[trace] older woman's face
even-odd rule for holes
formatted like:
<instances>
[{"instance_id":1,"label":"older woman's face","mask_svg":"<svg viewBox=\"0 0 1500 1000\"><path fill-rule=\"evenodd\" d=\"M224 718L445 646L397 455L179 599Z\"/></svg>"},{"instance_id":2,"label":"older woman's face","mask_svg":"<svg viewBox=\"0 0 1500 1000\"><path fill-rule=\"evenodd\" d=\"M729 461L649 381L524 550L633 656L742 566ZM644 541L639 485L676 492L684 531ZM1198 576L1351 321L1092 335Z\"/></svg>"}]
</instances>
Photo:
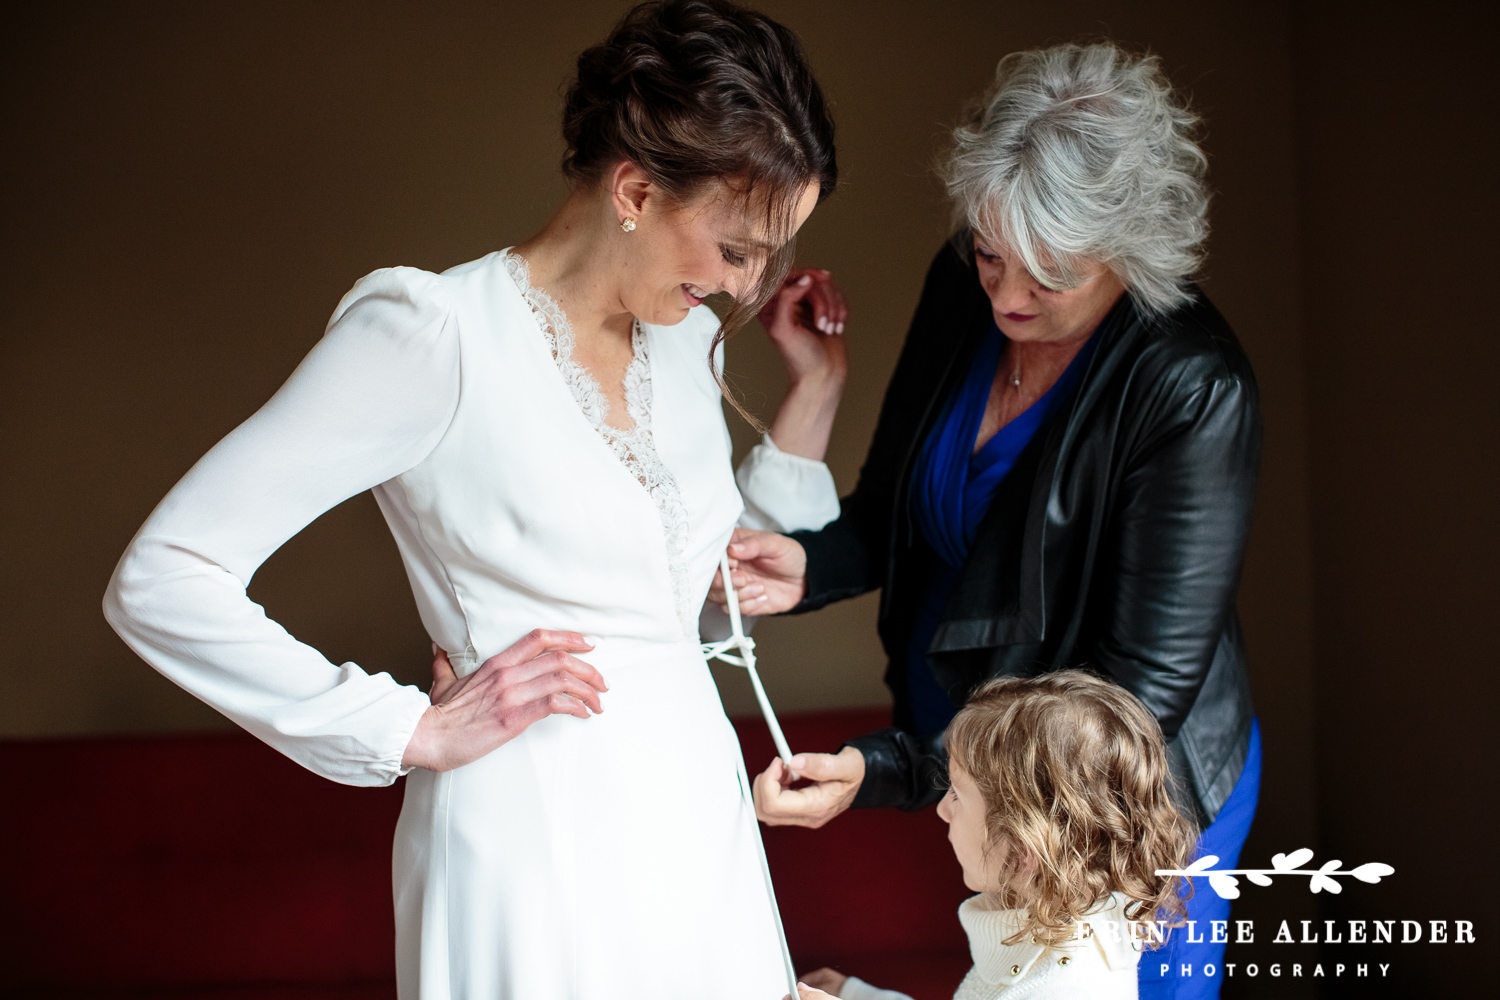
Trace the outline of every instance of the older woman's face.
<instances>
[{"instance_id":1,"label":"older woman's face","mask_svg":"<svg viewBox=\"0 0 1500 1000\"><path fill-rule=\"evenodd\" d=\"M974 247L980 282L990 300L995 321L1002 332L1013 341L1060 343L1089 336L1126 289L1112 271L1101 265L1090 278L1077 288L1062 290L1048 289L1031 275L1018 255L1010 248L975 235Z\"/></svg>"}]
</instances>

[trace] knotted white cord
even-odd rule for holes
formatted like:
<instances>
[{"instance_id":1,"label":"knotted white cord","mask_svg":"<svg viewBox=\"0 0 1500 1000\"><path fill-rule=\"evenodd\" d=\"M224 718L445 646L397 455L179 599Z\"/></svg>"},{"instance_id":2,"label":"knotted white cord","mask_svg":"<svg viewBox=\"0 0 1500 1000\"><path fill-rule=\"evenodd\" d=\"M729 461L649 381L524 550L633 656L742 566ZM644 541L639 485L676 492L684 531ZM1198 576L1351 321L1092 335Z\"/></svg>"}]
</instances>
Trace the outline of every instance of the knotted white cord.
<instances>
[{"instance_id":1,"label":"knotted white cord","mask_svg":"<svg viewBox=\"0 0 1500 1000\"><path fill-rule=\"evenodd\" d=\"M744 633L737 594L732 583L727 552L721 558L721 570L731 628L731 637L721 641L701 644L700 649L706 660L714 659L745 668L748 672L762 713L784 766L795 780L798 776L791 768L790 761L792 754L766 694L755 666L754 641ZM765 886L771 906L789 989L789 997L799 997L798 982L780 915L770 871L759 829L757 825L753 830ZM755 824L754 801L748 778L741 761L739 772L742 796L750 807L751 823ZM735 655L729 650L737 650L739 655Z\"/></svg>"},{"instance_id":2,"label":"knotted white cord","mask_svg":"<svg viewBox=\"0 0 1500 1000\"><path fill-rule=\"evenodd\" d=\"M792 771L790 761L792 753L766 694L757 670L754 652L754 640L744 633L737 594L731 579L727 552L721 559L721 575L723 579L732 633L726 640L701 644L701 651L706 658L715 658L732 665L744 667L748 672L760 709L770 731L780 758L794 780L800 776ZM732 649L739 651L739 656L729 654Z\"/></svg>"}]
</instances>

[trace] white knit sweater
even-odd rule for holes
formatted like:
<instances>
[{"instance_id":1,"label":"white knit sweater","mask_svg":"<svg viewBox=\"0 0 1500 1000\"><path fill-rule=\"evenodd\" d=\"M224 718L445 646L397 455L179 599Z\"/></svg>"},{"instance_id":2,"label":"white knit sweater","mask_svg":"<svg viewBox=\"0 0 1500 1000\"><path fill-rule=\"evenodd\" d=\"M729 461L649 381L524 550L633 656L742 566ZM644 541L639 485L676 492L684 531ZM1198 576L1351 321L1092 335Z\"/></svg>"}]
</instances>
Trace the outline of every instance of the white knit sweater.
<instances>
[{"instance_id":1,"label":"white knit sweater","mask_svg":"<svg viewBox=\"0 0 1500 1000\"><path fill-rule=\"evenodd\" d=\"M978 895L967 900L959 907L959 917L968 935L974 965L955 994L954 1000L1057 1000L1086 997L1090 1000L1136 1000L1139 949L1131 934L1125 911L1129 900L1117 892L1084 918L1074 939L1061 946L1021 943L1007 945L1003 942L1023 925L1024 911L997 908L990 896ZM851 975L840 993L841 1000L911 1000L905 994L879 989Z\"/></svg>"}]
</instances>

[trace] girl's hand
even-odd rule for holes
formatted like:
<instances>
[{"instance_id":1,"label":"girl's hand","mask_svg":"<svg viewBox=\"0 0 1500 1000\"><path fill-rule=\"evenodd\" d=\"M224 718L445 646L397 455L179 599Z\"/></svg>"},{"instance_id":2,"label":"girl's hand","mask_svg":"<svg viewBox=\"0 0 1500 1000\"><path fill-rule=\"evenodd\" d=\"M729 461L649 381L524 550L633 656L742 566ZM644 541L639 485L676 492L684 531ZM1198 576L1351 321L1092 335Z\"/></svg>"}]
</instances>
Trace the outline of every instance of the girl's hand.
<instances>
[{"instance_id":1,"label":"girl's hand","mask_svg":"<svg viewBox=\"0 0 1500 1000\"><path fill-rule=\"evenodd\" d=\"M832 996L828 993L816 988L810 986L803 982L798 982L798 996L797 1000L838 1000L837 996ZM792 996L788 995L783 1000L793 1000Z\"/></svg>"},{"instance_id":2,"label":"girl's hand","mask_svg":"<svg viewBox=\"0 0 1500 1000\"><path fill-rule=\"evenodd\" d=\"M829 996L838 997L847 981L847 976L829 967L823 967L803 975L799 987L805 986L810 988L815 996ZM803 996L809 995L804 991Z\"/></svg>"},{"instance_id":3,"label":"girl's hand","mask_svg":"<svg viewBox=\"0 0 1500 1000\"><path fill-rule=\"evenodd\" d=\"M800 603L806 592L806 553L800 544L787 536L772 532L735 529L729 547L731 579L736 589L741 614L759 615L785 612ZM727 612L727 596L720 571L716 572L708 597Z\"/></svg>"},{"instance_id":4,"label":"girl's hand","mask_svg":"<svg viewBox=\"0 0 1500 1000\"><path fill-rule=\"evenodd\" d=\"M532 724L552 714L569 714L584 720L603 711L599 695L609 689L596 669L570 655L594 648L578 633L535 630L464 678L457 677L445 652L434 647L432 705L423 713L403 755L402 767L421 767L435 771L448 771L478 759L524 732Z\"/></svg>"}]
</instances>

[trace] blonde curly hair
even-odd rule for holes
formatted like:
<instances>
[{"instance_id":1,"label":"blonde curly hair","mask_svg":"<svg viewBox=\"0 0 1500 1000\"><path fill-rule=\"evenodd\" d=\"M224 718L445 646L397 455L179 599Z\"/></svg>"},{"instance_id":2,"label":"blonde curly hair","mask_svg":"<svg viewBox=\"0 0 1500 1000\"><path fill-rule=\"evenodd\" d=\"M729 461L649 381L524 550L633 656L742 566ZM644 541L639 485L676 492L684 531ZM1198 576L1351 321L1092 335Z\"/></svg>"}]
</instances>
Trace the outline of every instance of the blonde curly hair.
<instances>
[{"instance_id":1,"label":"blonde curly hair","mask_svg":"<svg viewBox=\"0 0 1500 1000\"><path fill-rule=\"evenodd\" d=\"M1132 694L1115 684L1081 670L1064 670L1033 678L1004 677L978 688L950 725L946 739L950 762L973 780L985 802L987 854L998 859L999 902L1006 908L1026 910L1026 924L1007 943L1029 938L1050 945L1060 944L1074 935L1073 923L1118 890L1132 901L1125 911L1128 919L1180 922L1185 912L1180 878L1156 876L1156 869L1184 869L1196 845L1197 829L1172 805L1166 741L1156 720Z\"/></svg>"}]
</instances>

